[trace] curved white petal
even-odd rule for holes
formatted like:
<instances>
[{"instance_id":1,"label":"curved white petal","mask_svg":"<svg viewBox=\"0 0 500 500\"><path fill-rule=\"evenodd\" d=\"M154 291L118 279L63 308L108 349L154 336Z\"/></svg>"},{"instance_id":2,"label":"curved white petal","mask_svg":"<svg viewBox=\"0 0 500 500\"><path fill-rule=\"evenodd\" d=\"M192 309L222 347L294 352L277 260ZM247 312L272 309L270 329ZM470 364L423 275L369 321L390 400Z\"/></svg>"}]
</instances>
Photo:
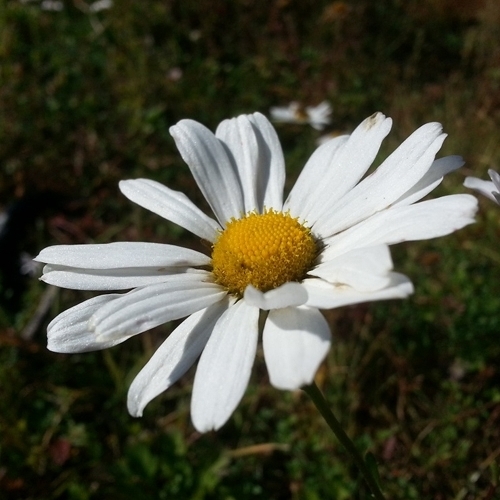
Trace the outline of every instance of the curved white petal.
<instances>
[{"instance_id":1,"label":"curved white petal","mask_svg":"<svg viewBox=\"0 0 500 500\"><path fill-rule=\"evenodd\" d=\"M33 260L44 263L83 269L108 269L150 267L158 268L179 267L192 267L208 265L210 261L209 257L199 252L179 246L155 243L131 242L114 242L116 243L80 245L58 245L45 248Z\"/></svg>"},{"instance_id":2,"label":"curved white petal","mask_svg":"<svg viewBox=\"0 0 500 500\"><path fill-rule=\"evenodd\" d=\"M487 197L487 198L498 203L493 193L498 190L495 185L492 181L486 181L478 178L472 177L466 177L464 184L465 187L472 189Z\"/></svg>"},{"instance_id":3,"label":"curved white petal","mask_svg":"<svg viewBox=\"0 0 500 500\"><path fill-rule=\"evenodd\" d=\"M308 221L309 214L316 201L314 194L318 189L318 183L323 181L332 169L332 165L338 165L337 158L348 140L350 136L344 135L333 138L316 149L306 163L298 177L287 198L283 206L284 211L289 210L294 217L300 217L304 220Z\"/></svg>"},{"instance_id":4,"label":"curved white petal","mask_svg":"<svg viewBox=\"0 0 500 500\"><path fill-rule=\"evenodd\" d=\"M126 336L109 340L101 340L97 339L96 334L88 328L88 320L95 312L105 305L121 297L121 294L111 294L98 296L83 302L65 311L54 318L48 326L47 331L48 343L47 348L52 351L60 353L73 353L94 351L111 347L124 341L129 337Z\"/></svg>"},{"instance_id":5,"label":"curved white petal","mask_svg":"<svg viewBox=\"0 0 500 500\"><path fill-rule=\"evenodd\" d=\"M324 317L317 309L306 307L289 308L270 311L263 331L263 347L265 360L271 384L278 389L294 390L313 382L316 371L330 349L331 335L329 327Z\"/></svg>"},{"instance_id":6,"label":"curved white petal","mask_svg":"<svg viewBox=\"0 0 500 500\"><path fill-rule=\"evenodd\" d=\"M204 348L216 322L230 304L228 298L198 312L194 313L185 320L170 334L135 378L128 391L127 405L130 415L137 417L142 416L143 410L150 401L166 390L180 378L194 363Z\"/></svg>"},{"instance_id":7,"label":"curved white petal","mask_svg":"<svg viewBox=\"0 0 500 500\"><path fill-rule=\"evenodd\" d=\"M425 174L434 160L435 155L440 148L446 136L441 133L441 125L437 123L430 123L421 127L416 131L393 152L376 170L335 203L327 205L317 223L313 225L313 231L324 237L330 236L355 224L388 207L416 184Z\"/></svg>"},{"instance_id":8,"label":"curved white petal","mask_svg":"<svg viewBox=\"0 0 500 500\"><path fill-rule=\"evenodd\" d=\"M244 203L242 189L235 171L223 145L214 135L211 131L196 121L190 120L181 120L178 124L170 128L170 132L182 157L189 167L194 178L221 225L223 226L232 218L240 218L244 211Z\"/></svg>"},{"instance_id":9,"label":"curved white petal","mask_svg":"<svg viewBox=\"0 0 500 500\"><path fill-rule=\"evenodd\" d=\"M262 114L257 112L249 116L255 132L259 146L259 154L258 161L259 165L258 188L260 193L263 193L263 198L262 207L258 207L262 212L263 208L281 210L283 205L283 193L285 182L285 162L280 141L274 128L267 118Z\"/></svg>"},{"instance_id":10,"label":"curved white petal","mask_svg":"<svg viewBox=\"0 0 500 500\"><path fill-rule=\"evenodd\" d=\"M302 284L306 289L308 293L308 299L307 306L322 309L330 309L359 303L390 299L405 298L413 292L413 285L406 276L398 273L389 273L390 281L387 287L380 290L368 292L361 292L347 286L336 286L321 279L315 279L315 278L304 280Z\"/></svg>"},{"instance_id":11,"label":"curved white petal","mask_svg":"<svg viewBox=\"0 0 500 500\"><path fill-rule=\"evenodd\" d=\"M122 193L133 202L182 227L194 234L210 242L214 242L217 236L218 232L221 228L218 223L198 209L183 193L171 189L155 181L146 179L136 179L120 181L119 186Z\"/></svg>"},{"instance_id":12,"label":"curved white petal","mask_svg":"<svg viewBox=\"0 0 500 500\"><path fill-rule=\"evenodd\" d=\"M294 196L293 190L286 206L290 209L292 214L308 221L313 225L323 213L327 212L330 219L333 212L329 208L352 189L366 172L375 158L383 140L388 134L392 125L392 120L381 113L375 113L360 124L341 147L337 149L329 142L321 147L325 149L323 154L312 157L310 161L328 162L328 169L311 167L311 173L303 174L308 176L316 170L322 170L324 174L320 177L316 176L312 179L308 179L306 183L314 182L314 187L307 200L301 195ZM300 178L297 182L297 193L302 193Z\"/></svg>"},{"instance_id":13,"label":"curved white petal","mask_svg":"<svg viewBox=\"0 0 500 500\"><path fill-rule=\"evenodd\" d=\"M319 277L333 284L342 284L347 285L359 291L366 292L382 289L388 285L390 280L389 272L393 267L392 259L389 248L385 245L363 248L356 248L337 257L323 262L310 271L310 275Z\"/></svg>"},{"instance_id":14,"label":"curved white petal","mask_svg":"<svg viewBox=\"0 0 500 500\"><path fill-rule=\"evenodd\" d=\"M220 300L226 295L226 291L216 284L204 282L189 275L184 275L180 277L174 276L167 282L135 289L101 308L92 316L89 322L89 328L95 331L98 338L109 339L138 334L172 320L181 318L207 307Z\"/></svg>"},{"instance_id":15,"label":"curved white petal","mask_svg":"<svg viewBox=\"0 0 500 500\"><path fill-rule=\"evenodd\" d=\"M282 200L285 177L285 168L283 155L280 143L276 133L269 121L261 113L255 113L251 115L242 115L232 119L221 122L216 132L216 137L222 141L228 150L228 156L232 161L234 170L237 172L242 188L245 212L256 210L261 213L265 209L282 210Z\"/></svg>"},{"instance_id":16,"label":"curved white petal","mask_svg":"<svg viewBox=\"0 0 500 500\"><path fill-rule=\"evenodd\" d=\"M500 191L500 174L494 170L489 168L488 173L496 188L496 191Z\"/></svg>"},{"instance_id":17,"label":"curved white petal","mask_svg":"<svg viewBox=\"0 0 500 500\"><path fill-rule=\"evenodd\" d=\"M247 387L257 347L259 309L248 305L242 299L227 310L217 322L202 354L197 368L193 387L191 403L191 415L193 424L198 431L203 432L220 428L228 419L240 401Z\"/></svg>"},{"instance_id":18,"label":"curved white petal","mask_svg":"<svg viewBox=\"0 0 500 500\"><path fill-rule=\"evenodd\" d=\"M247 304L263 310L267 310L283 308L302 305L307 301L307 293L300 283L296 282L288 282L275 289L266 292L262 292L251 285L248 285L244 293L244 299Z\"/></svg>"},{"instance_id":19,"label":"curved white petal","mask_svg":"<svg viewBox=\"0 0 500 500\"><path fill-rule=\"evenodd\" d=\"M431 165L429 169L423 177L409 190L400 197L392 206L407 205L417 202L429 193L439 185L445 175L463 166L464 162L463 157L456 155L452 155L435 160Z\"/></svg>"},{"instance_id":20,"label":"curved white petal","mask_svg":"<svg viewBox=\"0 0 500 500\"><path fill-rule=\"evenodd\" d=\"M46 283L59 287L80 290L98 290L102 291L123 290L165 282L175 276L179 277L184 276L207 276L209 272L190 268L133 268L111 269L80 269L61 266L46 265L43 270L43 274L40 279Z\"/></svg>"},{"instance_id":21,"label":"curved white petal","mask_svg":"<svg viewBox=\"0 0 500 500\"><path fill-rule=\"evenodd\" d=\"M127 289L166 281L171 274L208 274L204 271L193 269L189 266L198 266L209 265L211 259L203 254L195 251L177 246L152 243L118 242L118 243L87 245L62 245L49 247L43 250L34 260L48 263L41 279L46 283L62 287L83 290L114 290Z\"/></svg>"},{"instance_id":22,"label":"curved white petal","mask_svg":"<svg viewBox=\"0 0 500 500\"><path fill-rule=\"evenodd\" d=\"M322 254L322 259L326 262L352 249L383 244L388 245L395 244L400 242L434 238L439 236L443 236L474 222L474 218L477 208L477 199L471 195L462 194L445 196L408 206L404 205L392 208L377 214L347 230L326 240L327 246Z\"/></svg>"},{"instance_id":23,"label":"curved white petal","mask_svg":"<svg viewBox=\"0 0 500 500\"><path fill-rule=\"evenodd\" d=\"M244 208L244 213L256 210L261 210L262 202L262 197L257 188L258 178L260 165L258 163L259 147L253 126L247 116L241 115L236 118L228 119L221 122L216 131L215 135L227 148L228 156L239 179L242 189Z\"/></svg>"}]
</instances>

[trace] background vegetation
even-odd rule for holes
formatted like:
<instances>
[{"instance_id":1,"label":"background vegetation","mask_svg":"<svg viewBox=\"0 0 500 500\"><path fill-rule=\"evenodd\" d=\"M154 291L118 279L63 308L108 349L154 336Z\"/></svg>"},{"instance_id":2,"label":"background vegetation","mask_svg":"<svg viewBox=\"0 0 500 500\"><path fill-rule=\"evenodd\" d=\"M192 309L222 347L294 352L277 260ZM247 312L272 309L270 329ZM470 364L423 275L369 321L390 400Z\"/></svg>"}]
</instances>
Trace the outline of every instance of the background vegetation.
<instances>
[{"instance_id":1,"label":"background vegetation","mask_svg":"<svg viewBox=\"0 0 500 500\"><path fill-rule=\"evenodd\" d=\"M0 248L3 269L0 320L0 497L11 499L306 499L364 499L369 497L358 473L302 393L283 393L269 386L262 356L257 357L250 387L234 416L219 432L199 435L190 424L189 403L193 372L148 406L142 419L134 419L125 412L126 391L132 379L174 325L169 324L104 352L64 356L46 351L45 326L59 312L84 299L87 294L63 290L48 298L45 285L27 277L14 298L5 266L15 266L20 249L34 254L48 244L135 240L173 242L197 248L198 240L128 202L116 188L120 178L148 177L182 190L198 203L203 202L167 131L170 125L189 116L213 128L224 118L298 100L309 105L328 99L334 107L332 131L348 131L377 109L394 118L394 130L383 146L382 159L422 122L441 121L449 135L441 154L463 154L467 166L445 181L438 194L461 191L465 174L486 178L486 169L500 167L500 6L497 1L307 0L116 0L111 9L92 13L84 0L65 1L61 11L42 10L46 2L7 0L0 9L0 200L6 209L22 199L29 202L13 232L14 243ZM325 313L336 339L317 380L347 431L361 449L375 453L388 499L492 499L500 497L500 341L500 208L482 199L477 224L444 239L398 246L393 253L397 269L412 277L417 292L409 300L343 308ZM301 125L277 126L286 152L289 187L315 146L318 132ZM36 312L45 299L53 303L41 321Z\"/></svg>"}]
</instances>

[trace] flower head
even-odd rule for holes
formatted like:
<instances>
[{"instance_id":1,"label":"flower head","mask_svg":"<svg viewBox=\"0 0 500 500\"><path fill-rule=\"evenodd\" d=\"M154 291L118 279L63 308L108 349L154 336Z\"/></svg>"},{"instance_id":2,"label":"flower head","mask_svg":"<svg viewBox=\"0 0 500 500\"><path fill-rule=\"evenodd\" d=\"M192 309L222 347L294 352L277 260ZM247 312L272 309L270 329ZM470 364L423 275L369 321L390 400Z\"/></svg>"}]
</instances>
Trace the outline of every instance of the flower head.
<instances>
[{"instance_id":1,"label":"flower head","mask_svg":"<svg viewBox=\"0 0 500 500\"><path fill-rule=\"evenodd\" d=\"M314 128L318 130L323 130L331 121L330 117L332 110L329 102L325 101L316 106L308 106L304 108L300 103L293 101L288 106L282 107L272 107L270 110L271 117L273 121L278 122L302 124L309 124Z\"/></svg>"},{"instance_id":2,"label":"flower head","mask_svg":"<svg viewBox=\"0 0 500 500\"><path fill-rule=\"evenodd\" d=\"M495 171L489 168L488 173L492 181L485 181L481 179L474 177L468 177L465 179L464 186L475 190L479 192L491 200L495 202L500 205L500 175Z\"/></svg>"},{"instance_id":3,"label":"flower head","mask_svg":"<svg viewBox=\"0 0 500 500\"><path fill-rule=\"evenodd\" d=\"M222 427L237 406L247 386L257 347L260 310L268 311L263 330L263 352L271 384L280 389L293 390L310 383L330 348L330 329L320 310L368 301L407 297L413 290L407 277L394 272L388 245L409 240L425 239L445 235L472 222L477 203L471 195L453 195L425 201L419 201L439 184L445 174L463 165L461 158L454 156L433 160L445 137L438 123L426 124L414 133L369 176L365 176L391 126L391 120L379 112L362 122L351 135L334 138L317 149L308 161L287 198L283 200L285 173L283 154L274 128L263 115L256 113L221 122L215 134L193 120L183 120L170 129L179 150L213 212L215 219L200 211L184 194L147 179L121 181L120 191L131 200L212 243L210 255L177 246L152 243L114 243L98 245L55 246L44 249L36 259L46 264L42 280L54 285L82 290L131 291L100 295L66 311L55 318L48 326L48 348L60 352L78 352L107 348L168 321L186 318L167 338L131 384L128 397L129 413L139 417L147 403L174 383L198 360L190 411L194 425L200 432Z\"/></svg>"}]
</instances>

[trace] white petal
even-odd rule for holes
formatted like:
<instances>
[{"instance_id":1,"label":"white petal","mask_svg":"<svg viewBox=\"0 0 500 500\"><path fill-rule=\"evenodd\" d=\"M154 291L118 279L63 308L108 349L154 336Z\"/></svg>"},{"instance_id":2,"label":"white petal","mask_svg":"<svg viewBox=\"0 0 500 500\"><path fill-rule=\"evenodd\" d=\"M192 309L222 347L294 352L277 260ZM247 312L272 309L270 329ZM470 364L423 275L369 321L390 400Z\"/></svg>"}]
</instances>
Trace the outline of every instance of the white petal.
<instances>
[{"instance_id":1,"label":"white petal","mask_svg":"<svg viewBox=\"0 0 500 500\"><path fill-rule=\"evenodd\" d=\"M296 282L288 282L275 289L265 292L260 291L251 285L247 286L244 293L244 299L247 304L263 310L267 310L283 308L293 306L298 306L304 304L307 300L307 293L300 283Z\"/></svg>"},{"instance_id":2,"label":"white petal","mask_svg":"<svg viewBox=\"0 0 500 500\"><path fill-rule=\"evenodd\" d=\"M101 340L97 339L95 332L88 330L88 320L95 312L106 304L123 296L119 294L110 294L95 297L69 309L60 314L50 322L47 329L48 343L48 349L55 352L64 353L70 353L85 352L99 350L111 347L124 341L129 337L126 336L109 340Z\"/></svg>"},{"instance_id":3,"label":"white petal","mask_svg":"<svg viewBox=\"0 0 500 500\"><path fill-rule=\"evenodd\" d=\"M456 155L444 157L434 161L425 175L408 191L401 196L393 205L408 205L420 200L439 185L445 175L463 166L464 162L462 157Z\"/></svg>"},{"instance_id":4,"label":"white petal","mask_svg":"<svg viewBox=\"0 0 500 500\"><path fill-rule=\"evenodd\" d=\"M261 213L266 208L282 209L282 200L285 177L284 159L280 143L276 133L269 121L259 112L252 115L242 115L236 118L223 121L216 130L216 137L222 141L227 148L229 157L233 164L233 168L237 174L242 188L245 212L256 210Z\"/></svg>"},{"instance_id":5,"label":"white petal","mask_svg":"<svg viewBox=\"0 0 500 500\"><path fill-rule=\"evenodd\" d=\"M203 432L220 428L228 419L240 401L247 387L256 351L258 336L258 322L259 312L258 308L249 306L243 301L239 301L225 312L216 324L199 361L193 387L191 405L191 413L193 424L198 431Z\"/></svg>"},{"instance_id":6,"label":"white petal","mask_svg":"<svg viewBox=\"0 0 500 500\"><path fill-rule=\"evenodd\" d=\"M390 251L386 245L364 248L357 248L318 265L309 274L319 277L333 284L345 284L359 291L366 292L382 289L388 285L390 280L389 272L393 267Z\"/></svg>"},{"instance_id":7,"label":"white petal","mask_svg":"<svg viewBox=\"0 0 500 500\"><path fill-rule=\"evenodd\" d=\"M500 174L494 170L489 168L488 173L496 188L497 193L499 190L500 192Z\"/></svg>"},{"instance_id":8,"label":"white petal","mask_svg":"<svg viewBox=\"0 0 500 500\"><path fill-rule=\"evenodd\" d=\"M128 199L166 219L186 229L192 233L207 241L214 242L220 228L218 223L206 215L199 209L181 192L172 190L161 184L152 180L144 179L130 180L120 181L119 186L120 190Z\"/></svg>"},{"instance_id":9,"label":"white petal","mask_svg":"<svg viewBox=\"0 0 500 500\"><path fill-rule=\"evenodd\" d=\"M58 266L46 265L43 270L44 273L40 279L46 283L59 287L80 290L98 290L102 291L123 290L165 282L172 278L172 276L209 276L210 274L206 271L194 269L176 268L133 268L111 269L82 269L70 268L63 266Z\"/></svg>"},{"instance_id":10,"label":"white petal","mask_svg":"<svg viewBox=\"0 0 500 500\"><path fill-rule=\"evenodd\" d=\"M380 290L369 292L361 292L347 286L336 286L320 279L305 279L302 284L307 290L309 298L306 306L315 307L321 309L330 309L359 303L390 299L404 298L413 293L413 286L407 277L398 273L390 273L390 280L389 285L385 288Z\"/></svg>"},{"instance_id":11,"label":"white petal","mask_svg":"<svg viewBox=\"0 0 500 500\"><path fill-rule=\"evenodd\" d=\"M83 269L104 269L135 268L139 267L164 268L181 266L186 267L204 266L210 264L210 258L202 253L175 245L135 242L116 242L116 243L85 245L60 245L48 247L42 250L34 260L40 262L62 266L66 266Z\"/></svg>"},{"instance_id":12,"label":"white petal","mask_svg":"<svg viewBox=\"0 0 500 500\"><path fill-rule=\"evenodd\" d=\"M449 234L454 231L474 222L474 216L477 209L477 200L472 195L450 195L407 206L403 205L386 210L375 215L338 235L326 240L328 245L323 252L322 259L326 262L351 249L383 244L390 245L405 241L428 239Z\"/></svg>"},{"instance_id":13,"label":"white petal","mask_svg":"<svg viewBox=\"0 0 500 500\"><path fill-rule=\"evenodd\" d=\"M92 316L89 322L89 328L93 329L98 337L104 339L110 339L138 334L172 320L185 317L222 299L227 293L216 284L204 282L189 275L184 275L180 277L174 276L167 282L135 289L101 308Z\"/></svg>"},{"instance_id":14,"label":"white petal","mask_svg":"<svg viewBox=\"0 0 500 500\"><path fill-rule=\"evenodd\" d=\"M446 136L441 133L441 125L437 123L430 123L421 127L416 131L404 142L379 166L375 172L366 178L343 197L333 204L329 204L318 221L313 227L314 231L323 237L332 235L353 225L386 208L411 189L425 174L434 160L435 155L440 148Z\"/></svg>"},{"instance_id":15,"label":"white petal","mask_svg":"<svg viewBox=\"0 0 500 500\"><path fill-rule=\"evenodd\" d=\"M136 417L142 416L143 410L151 400L166 390L181 377L192 365L203 350L216 322L229 305L229 300L223 300L207 308L194 313L181 323L167 338L136 377L129 388L127 403L129 413Z\"/></svg>"},{"instance_id":16,"label":"white petal","mask_svg":"<svg viewBox=\"0 0 500 500\"><path fill-rule=\"evenodd\" d=\"M260 113L255 113L248 116L253 125L259 145L258 169L259 173L258 180L259 192L264 194L262 207L259 207L261 211L265 208L270 209L281 210L283 205L283 193L285 181L285 163L281 145L275 129L266 117Z\"/></svg>"},{"instance_id":17,"label":"white petal","mask_svg":"<svg viewBox=\"0 0 500 500\"><path fill-rule=\"evenodd\" d=\"M285 202L283 210L289 210L294 217L300 216L304 220L308 221L309 213L316 203L315 194L318 189L318 183L323 181L334 166L338 164L336 160L349 138L348 135L335 137L316 149L306 163Z\"/></svg>"},{"instance_id":18,"label":"white petal","mask_svg":"<svg viewBox=\"0 0 500 500\"><path fill-rule=\"evenodd\" d=\"M294 390L311 383L319 366L330 349L331 335L329 327L324 317L317 309L305 307L292 307L284 309L274 310L269 313L264 327L263 336L263 346L265 360L271 384L278 389Z\"/></svg>"},{"instance_id":19,"label":"white petal","mask_svg":"<svg viewBox=\"0 0 500 500\"><path fill-rule=\"evenodd\" d=\"M254 129L250 121L247 116L242 115L235 118L225 120L219 124L215 136L227 147L229 159L232 161L234 170L237 174L242 188L244 203L244 213L256 210L262 211L262 196L258 193L257 186L259 172L258 169L258 144Z\"/></svg>"},{"instance_id":20,"label":"white petal","mask_svg":"<svg viewBox=\"0 0 500 500\"><path fill-rule=\"evenodd\" d=\"M493 182L483 180L478 178L472 177L466 177L464 184L465 187L476 190L476 191L485 196L491 200L496 202L495 196L492 194L497 190Z\"/></svg>"},{"instance_id":21,"label":"white petal","mask_svg":"<svg viewBox=\"0 0 500 500\"><path fill-rule=\"evenodd\" d=\"M34 260L49 263L44 269L44 274L41 279L46 283L61 287L83 290L112 290L127 289L166 281L168 275L185 273L200 274L208 274L204 271L193 269L187 266L201 266L210 264L210 258L198 252L177 246L149 243L121 242L117 243L90 245L62 245L45 248Z\"/></svg>"},{"instance_id":22,"label":"white petal","mask_svg":"<svg viewBox=\"0 0 500 500\"><path fill-rule=\"evenodd\" d=\"M331 141L319 148L325 148L323 153L311 158L311 162L328 163L328 168L310 166L310 172L305 172L307 186L313 183L313 189L305 199L301 185L301 178L297 182L296 188L299 194L295 197L293 189L286 206L290 209L292 214L307 220L313 225L323 213L327 212L330 219L333 212L329 208L352 189L366 172L375 158L382 142L391 129L392 121L381 113L375 113L360 124L338 150ZM345 139L339 138L337 145L341 144ZM318 176L316 171L322 171L323 175Z\"/></svg>"},{"instance_id":23,"label":"white petal","mask_svg":"<svg viewBox=\"0 0 500 500\"><path fill-rule=\"evenodd\" d=\"M231 218L240 218L244 211L243 193L236 173L222 143L214 135L211 131L199 123L192 120L181 120L178 124L170 128L170 132L182 157L189 167L199 187L220 223L223 227Z\"/></svg>"}]
</instances>

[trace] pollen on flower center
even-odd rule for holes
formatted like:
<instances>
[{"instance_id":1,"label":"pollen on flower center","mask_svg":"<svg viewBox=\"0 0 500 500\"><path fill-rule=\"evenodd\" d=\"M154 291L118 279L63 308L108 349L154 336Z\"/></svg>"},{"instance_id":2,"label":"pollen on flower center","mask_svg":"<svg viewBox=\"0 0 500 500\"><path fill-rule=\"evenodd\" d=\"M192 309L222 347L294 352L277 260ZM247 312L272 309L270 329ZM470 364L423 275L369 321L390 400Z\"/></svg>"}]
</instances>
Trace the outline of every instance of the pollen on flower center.
<instances>
[{"instance_id":1,"label":"pollen on flower center","mask_svg":"<svg viewBox=\"0 0 500 500\"><path fill-rule=\"evenodd\" d=\"M313 264L317 254L317 246L309 228L305 227L287 213L269 210L262 214L250 213L239 219L232 219L221 233L213 246L212 257L213 274L216 282L228 289L228 291L241 297L249 284L264 292L275 288L287 282L302 280Z\"/></svg>"}]
</instances>

